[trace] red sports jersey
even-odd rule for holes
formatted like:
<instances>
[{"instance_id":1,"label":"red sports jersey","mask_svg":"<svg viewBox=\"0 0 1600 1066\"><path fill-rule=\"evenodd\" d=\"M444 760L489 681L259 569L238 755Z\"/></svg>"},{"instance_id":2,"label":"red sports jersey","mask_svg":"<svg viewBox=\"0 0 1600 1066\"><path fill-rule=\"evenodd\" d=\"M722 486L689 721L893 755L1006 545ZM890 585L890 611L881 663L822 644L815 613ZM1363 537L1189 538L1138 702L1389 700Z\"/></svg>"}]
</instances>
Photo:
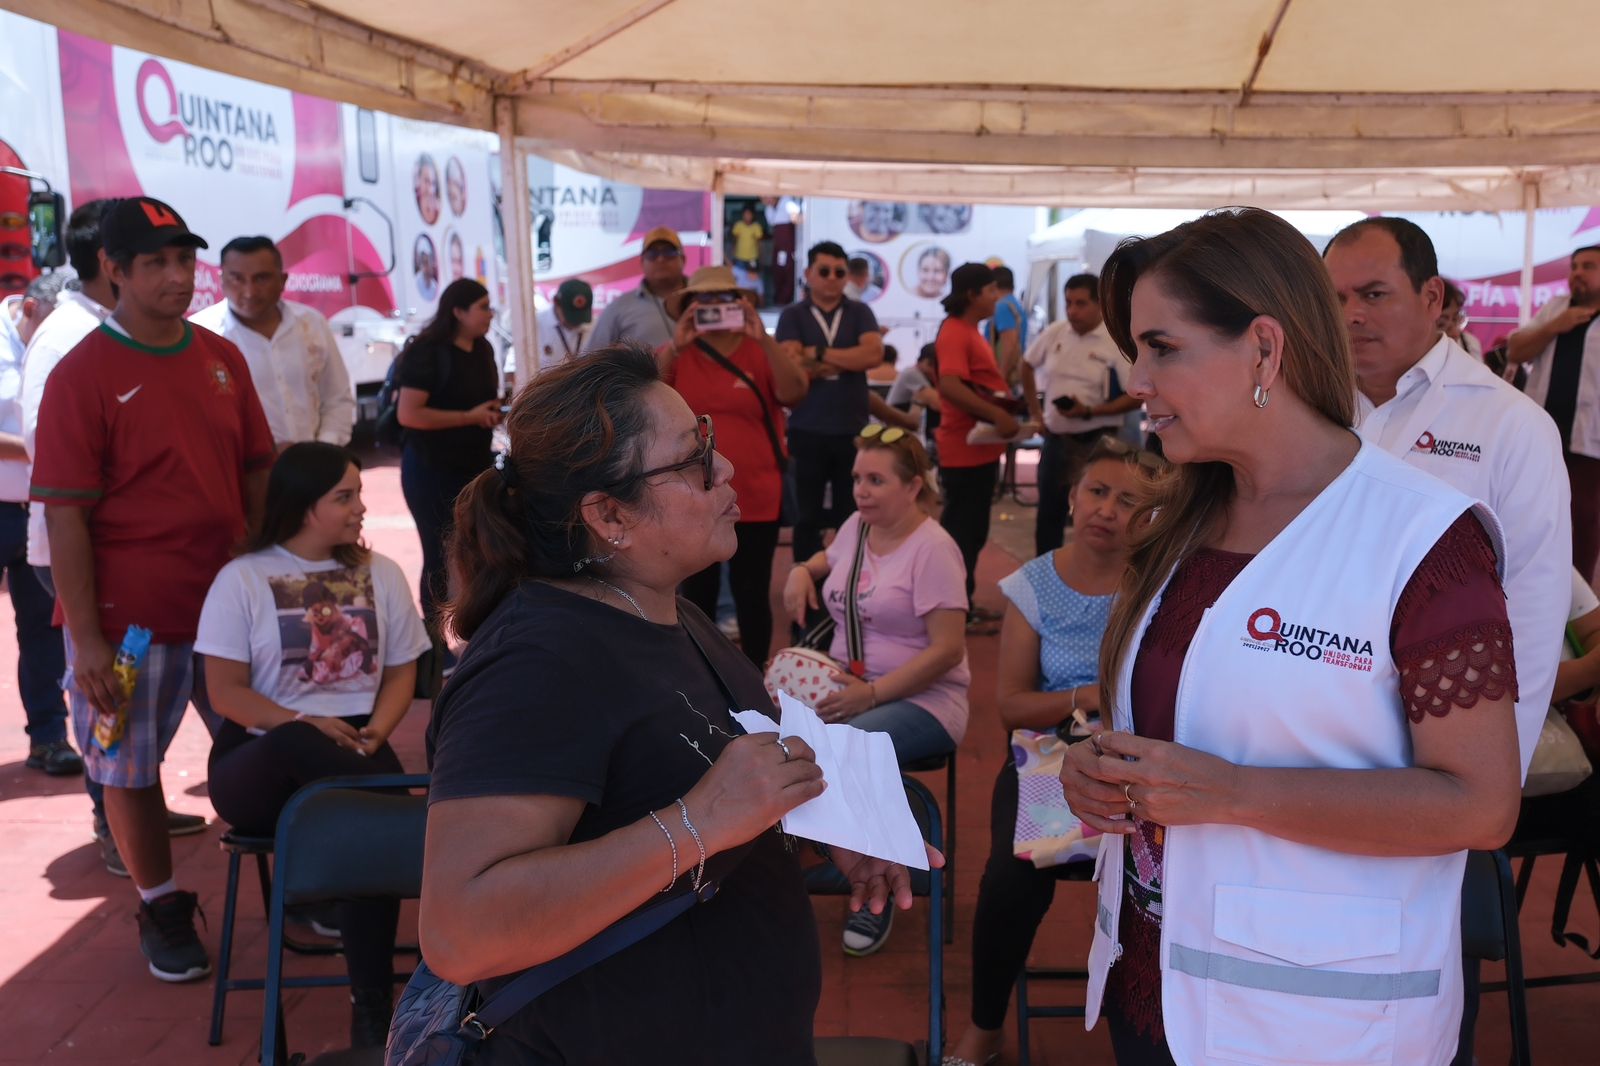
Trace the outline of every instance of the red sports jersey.
<instances>
[{"instance_id":1,"label":"red sports jersey","mask_svg":"<svg viewBox=\"0 0 1600 1066\"><path fill-rule=\"evenodd\" d=\"M158 643L192 642L206 590L245 532L245 473L270 466L274 457L273 440L242 355L232 343L184 323L184 340L168 349L142 345L107 324L90 334L49 374L40 409L30 498L36 504L88 507L100 617L105 638L115 646L130 623L149 627Z\"/></svg>"}]
</instances>

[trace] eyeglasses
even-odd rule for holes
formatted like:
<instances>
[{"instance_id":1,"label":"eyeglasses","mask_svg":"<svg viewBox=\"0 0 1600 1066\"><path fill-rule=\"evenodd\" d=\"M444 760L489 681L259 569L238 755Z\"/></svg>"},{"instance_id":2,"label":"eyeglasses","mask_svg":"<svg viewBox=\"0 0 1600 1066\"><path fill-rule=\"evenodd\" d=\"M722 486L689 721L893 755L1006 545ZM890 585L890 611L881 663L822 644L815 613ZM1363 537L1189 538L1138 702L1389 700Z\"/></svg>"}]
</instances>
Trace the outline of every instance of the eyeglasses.
<instances>
[{"instance_id":1,"label":"eyeglasses","mask_svg":"<svg viewBox=\"0 0 1600 1066\"><path fill-rule=\"evenodd\" d=\"M1138 464L1155 473L1161 473L1167 469L1167 461L1151 452L1138 448L1116 437L1104 436L1097 440L1086 463L1090 463L1105 458L1134 459Z\"/></svg>"},{"instance_id":2,"label":"eyeglasses","mask_svg":"<svg viewBox=\"0 0 1600 1066\"><path fill-rule=\"evenodd\" d=\"M709 492L714 486L716 449L715 436L711 415L697 416L697 426L701 440L701 445L696 455L686 460L639 473L602 487L609 491L639 480L647 479L659 475L689 469L697 465L702 468L704 489Z\"/></svg>"},{"instance_id":3,"label":"eyeglasses","mask_svg":"<svg viewBox=\"0 0 1600 1066\"><path fill-rule=\"evenodd\" d=\"M830 278L843 279L848 276L848 272L846 268L831 268L824 266L815 268L820 279L826 279Z\"/></svg>"},{"instance_id":4,"label":"eyeglasses","mask_svg":"<svg viewBox=\"0 0 1600 1066\"><path fill-rule=\"evenodd\" d=\"M888 427L881 423L869 423L859 432L858 436L863 439L877 439L886 444L891 444L905 436L906 431L900 427Z\"/></svg>"},{"instance_id":5,"label":"eyeglasses","mask_svg":"<svg viewBox=\"0 0 1600 1066\"><path fill-rule=\"evenodd\" d=\"M679 249L669 246L663 247L653 247L642 252L642 258L647 261L656 261L666 259L677 259L683 254Z\"/></svg>"}]
</instances>

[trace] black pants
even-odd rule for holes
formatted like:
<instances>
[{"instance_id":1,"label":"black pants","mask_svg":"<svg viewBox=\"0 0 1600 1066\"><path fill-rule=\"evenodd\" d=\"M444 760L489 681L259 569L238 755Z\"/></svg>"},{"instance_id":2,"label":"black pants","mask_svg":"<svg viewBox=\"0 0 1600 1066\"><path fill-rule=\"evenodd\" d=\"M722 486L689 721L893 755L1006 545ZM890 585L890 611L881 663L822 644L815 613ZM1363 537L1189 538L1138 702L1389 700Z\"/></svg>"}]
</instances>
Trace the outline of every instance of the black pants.
<instances>
[{"instance_id":1,"label":"black pants","mask_svg":"<svg viewBox=\"0 0 1600 1066\"><path fill-rule=\"evenodd\" d=\"M1011 991L1029 955L1038 927L1052 903L1058 880L1087 880L1092 872L1092 863L1083 862L1042 869L1015 857L1012 850L1017 815L1018 779L1014 761L1008 756L995 782L991 803L991 849L980 883L973 928L971 1021L984 1030L998 1030L1005 1022Z\"/></svg>"},{"instance_id":2,"label":"black pants","mask_svg":"<svg viewBox=\"0 0 1600 1066\"><path fill-rule=\"evenodd\" d=\"M729 582L740 632L740 644L746 656L759 668L765 666L771 642L773 625L770 596L772 563L779 535L779 522L740 522L736 524L738 547L732 558L727 561ZM716 563L682 581L680 592L710 618L715 620L723 563Z\"/></svg>"},{"instance_id":3,"label":"black pants","mask_svg":"<svg viewBox=\"0 0 1600 1066\"><path fill-rule=\"evenodd\" d=\"M823 434L790 428L788 435L791 470L795 480L797 513L793 531L793 552L796 562L805 562L822 548L822 530L837 529L854 510L852 469L856 452L853 435ZM831 507L823 507L826 486L832 484Z\"/></svg>"},{"instance_id":4,"label":"black pants","mask_svg":"<svg viewBox=\"0 0 1600 1066\"><path fill-rule=\"evenodd\" d=\"M1108 428L1079 434L1045 434L1036 474L1038 502L1036 514L1035 545L1036 555L1042 555L1061 547L1064 542L1064 530L1070 519L1069 510L1070 492L1097 440L1114 431Z\"/></svg>"},{"instance_id":5,"label":"black pants","mask_svg":"<svg viewBox=\"0 0 1600 1066\"><path fill-rule=\"evenodd\" d=\"M61 686L66 667L62 631L51 624L55 593L41 585L34 568L26 562L28 511L24 504L0 501L0 568L5 574L14 613L18 652L17 683L24 710L30 747L58 743L67 739L67 709Z\"/></svg>"},{"instance_id":6,"label":"black pants","mask_svg":"<svg viewBox=\"0 0 1600 1066\"><path fill-rule=\"evenodd\" d=\"M448 571L445 547L447 535L453 520L455 499L476 474L430 463L417 448L407 445L402 452L401 481L404 498L416 525L423 555L419 592L422 614L432 633L436 628L435 617L437 608L448 597Z\"/></svg>"},{"instance_id":7,"label":"black pants","mask_svg":"<svg viewBox=\"0 0 1600 1066\"><path fill-rule=\"evenodd\" d=\"M273 836L279 815L295 791L311 782L328 777L403 773L403 766L387 743L372 756L362 756L341 747L307 721L292 721L255 737L231 720L220 726L208 760L208 785L211 802L219 815L243 834ZM398 901L347 902L340 906L341 934L349 974L353 987L393 989L393 957L400 906ZM368 715L343 719L357 730L368 723Z\"/></svg>"},{"instance_id":8,"label":"black pants","mask_svg":"<svg viewBox=\"0 0 1600 1066\"><path fill-rule=\"evenodd\" d=\"M979 556L989 537L991 508L998 479L999 464L998 460L988 464L972 467L940 467L940 485L944 498L941 524L955 541L961 552L966 570L966 589L970 605L975 586L975 574Z\"/></svg>"}]
</instances>

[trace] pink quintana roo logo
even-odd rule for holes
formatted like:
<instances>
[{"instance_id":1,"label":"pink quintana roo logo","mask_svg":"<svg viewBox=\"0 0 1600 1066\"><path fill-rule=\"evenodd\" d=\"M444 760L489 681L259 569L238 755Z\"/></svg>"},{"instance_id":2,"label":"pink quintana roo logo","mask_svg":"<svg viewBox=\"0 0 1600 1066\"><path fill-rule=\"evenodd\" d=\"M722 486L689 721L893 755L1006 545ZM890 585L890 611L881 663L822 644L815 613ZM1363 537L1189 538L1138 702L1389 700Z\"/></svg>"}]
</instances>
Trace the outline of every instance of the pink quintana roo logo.
<instances>
[{"instance_id":1,"label":"pink quintana roo logo","mask_svg":"<svg viewBox=\"0 0 1600 1066\"><path fill-rule=\"evenodd\" d=\"M170 74L159 61L149 57L141 64L136 77L136 99L143 125L152 138L159 143L165 143L187 132L179 118L179 103L176 88ZM147 104L146 87L151 80L157 80L164 88L166 93L168 121L158 123L151 114Z\"/></svg>"}]
</instances>

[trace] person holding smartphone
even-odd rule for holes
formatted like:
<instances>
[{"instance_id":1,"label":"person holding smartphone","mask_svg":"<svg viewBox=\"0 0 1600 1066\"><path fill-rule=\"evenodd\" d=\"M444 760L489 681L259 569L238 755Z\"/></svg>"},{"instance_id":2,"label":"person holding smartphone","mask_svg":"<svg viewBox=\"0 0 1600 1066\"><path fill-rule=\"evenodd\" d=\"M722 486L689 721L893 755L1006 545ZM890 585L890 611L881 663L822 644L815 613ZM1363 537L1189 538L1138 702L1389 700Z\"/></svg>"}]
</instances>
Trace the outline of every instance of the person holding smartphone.
<instances>
[{"instance_id":1,"label":"person holding smartphone","mask_svg":"<svg viewBox=\"0 0 1600 1066\"><path fill-rule=\"evenodd\" d=\"M676 389L696 416L711 416L729 454L739 457L732 477L740 516L735 528L739 546L730 559L711 563L682 582L681 593L710 617L715 617L723 566L727 566L743 652L758 668L764 665L770 651L772 624L769 590L772 564L779 534L783 476L789 458L783 442L784 409L802 402L808 391L807 375L779 350L756 311L756 294L739 288L729 267L715 266L698 269L687 286L666 298L666 307L677 323L671 341L656 351L663 380Z\"/></svg>"}]
</instances>

